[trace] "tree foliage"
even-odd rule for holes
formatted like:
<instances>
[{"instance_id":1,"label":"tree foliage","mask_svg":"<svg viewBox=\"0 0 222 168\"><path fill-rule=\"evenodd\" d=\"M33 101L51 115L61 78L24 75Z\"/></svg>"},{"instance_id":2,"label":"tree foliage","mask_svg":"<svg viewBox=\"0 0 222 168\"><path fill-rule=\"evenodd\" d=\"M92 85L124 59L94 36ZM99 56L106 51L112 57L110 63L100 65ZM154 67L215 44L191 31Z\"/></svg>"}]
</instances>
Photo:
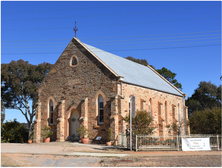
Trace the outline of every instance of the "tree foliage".
<instances>
[{"instance_id":1,"label":"tree foliage","mask_svg":"<svg viewBox=\"0 0 222 168\"><path fill-rule=\"evenodd\" d=\"M14 109L16 109L20 111L25 117L27 121L29 130L29 135L30 135L33 119L35 115L36 103L38 99L38 96L37 89L43 79L48 73L52 66L52 65L48 63L44 63L37 65L32 65L28 63L28 61L19 60L17 61L12 61L8 64L2 64L1 67L1 97L5 108ZM32 105L30 107L29 105L29 101L32 101Z\"/></svg>"},{"instance_id":2,"label":"tree foliage","mask_svg":"<svg viewBox=\"0 0 222 168\"><path fill-rule=\"evenodd\" d=\"M5 118L5 109L2 99L1 101L1 124L4 122Z\"/></svg>"},{"instance_id":3,"label":"tree foliage","mask_svg":"<svg viewBox=\"0 0 222 168\"><path fill-rule=\"evenodd\" d=\"M194 94L186 100L186 106L188 106L189 114L190 117L192 115L194 111L203 110L207 108L213 109L211 108L216 107L221 107L221 85L218 87L210 82L202 81L199 84L197 89L195 89Z\"/></svg>"},{"instance_id":4,"label":"tree foliage","mask_svg":"<svg viewBox=\"0 0 222 168\"><path fill-rule=\"evenodd\" d=\"M174 73L168 69L164 67L161 69L157 69L156 71L171 83L176 87L181 90L182 90L182 84L177 81L177 79L175 79L175 78L177 74L175 73Z\"/></svg>"},{"instance_id":5,"label":"tree foliage","mask_svg":"<svg viewBox=\"0 0 222 168\"><path fill-rule=\"evenodd\" d=\"M126 57L126 59L127 59L140 64L145 66L149 65L146 59L137 59L130 56Z\"/></svg>"},{"instance_id":6,"label":"tree foliage","mask_svg":"<svg viewBox=\"0 0 222 168\"><path fill-rule=\"evenodd\" d=\"M132 131L133 135L146 134L146 135L151 134L153 133L156 127L152 125L153 118L152 120L152 118L147 111L137 111L136 114L135 118L132 118ZM130 126L129 128L130 120L130 116L126 116L123 120L128 123L128 128L127 126L126 132L129 133L130 131Z\"/></svg>"},{"instance_id":7,"label":"tree foliage","mask_svg":"<svg viewBox=\"0 0 222 168\"><path fill-rule=\"evenodd\" d=\"M28 130L24 125L16 121L16 119L13 120L15 121L6 121L6 123L2 124L1 129L1 142L6 143L6 142L9 143L25 143L27 142Z\"/></svg>"},{"instance_id":8,"label":"tree foliage","mask_svg":"<svg viewBox=\"0 0 222 168\"><path fill-rule=\"evenodd\" d=\"M173 122L167 125L166 126L168 133L171 134L180 136L181 135L182 129L186 123L187 126L188 122L188 121L183 122L185 121L179 121L177 122Z\"/></svg>"},{"instance_id":9,"label":"tree foliage","mask_svg":"<svg viewBox=\"0 0 222 168\"><path fill-rule=\"evenodd\" d=\"M166 79L176 87L181 90L182 90L182 84L178 82L175 78L177 74L172 72L173 71L171 71L164 67L161 69L155 69L156 68L152 65L150 65L148 64L147 60L143 59L136 59L130 56L126 57L126 59L127 59L140 64L146 66L148 65L150 66L155 70Z\"/></svg>"},{"instance_id":10,"label":"tree foliage","mask_svg":"<svg viewBox=\"0 0 222 168\"><path fill-rule=\"evenodd\" d=\"M203 110L195 111L191 117L190 116L189 120L191 131L191 133L209 134L221 134L221 108L217 107L215 107L211 109L209 108L207 108Z\"/></svg>"}]
</instances>

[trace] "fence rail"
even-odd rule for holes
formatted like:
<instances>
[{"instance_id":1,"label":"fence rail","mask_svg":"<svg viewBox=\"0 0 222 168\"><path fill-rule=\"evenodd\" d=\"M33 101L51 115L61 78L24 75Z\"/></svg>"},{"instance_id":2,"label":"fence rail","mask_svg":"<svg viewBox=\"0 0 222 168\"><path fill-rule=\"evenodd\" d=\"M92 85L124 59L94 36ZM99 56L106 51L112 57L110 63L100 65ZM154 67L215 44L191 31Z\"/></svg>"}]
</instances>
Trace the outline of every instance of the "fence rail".
<instances>
[{"instance_id":1,"label":"fence rail","mask_svg":"<svg viewBox=\"0 0 222 168\"><path fill-rule=\"evenodd\" d=\"M182 150L182 138L204 138L209 137L210 139L210 144L211 150L221 150L222 138L222 136L220 135L199 134L198 134L190 134L192 135L180 136L157 136L143 135L139 135L133 136L132 141L132 149L137 151L140 150ZM119 145L127 148L130 149L129 142L129 136L126 136L126 134L120 133L119 136Z\"/></svg>"},{"instance_id":2,"label":"fence rail","mask_svg":"<svg viewBox=\"0 0 222 168\"><path fill-rule=\"evenodd\" d=\"M178 151L182 149L182 138L204 138L209 137L210 139L210 144L211 150L221 150L221 140L222 140L221 136L217 135L202 135L194 134L196 135L182 136L154 136L140 135L136 135L135 140L135 148L136 152L138 150L178 150Z\"/></svg>"}]
</instances>

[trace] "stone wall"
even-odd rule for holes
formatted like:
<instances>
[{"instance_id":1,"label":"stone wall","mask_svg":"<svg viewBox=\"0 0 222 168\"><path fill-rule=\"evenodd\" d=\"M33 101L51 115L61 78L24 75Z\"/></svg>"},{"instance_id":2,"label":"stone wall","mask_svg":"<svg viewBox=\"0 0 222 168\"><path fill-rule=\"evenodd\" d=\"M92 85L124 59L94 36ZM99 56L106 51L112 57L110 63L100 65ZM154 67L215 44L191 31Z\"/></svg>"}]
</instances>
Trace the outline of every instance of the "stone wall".
<instances>
[{"instance_id":1,"label":"stone wall","mask_svg":"<svg viewBox=\"0 0 222 168\"><path fill-rule=\"evenodd\" d=\"M136 102L135 100L136 106L136 111L140 110L144 110L149 111L149 101L151 98L151 114L153 118L153 122L157 127L156 131L154 135L158 136L160 135L159 124L161 124L163 128L163 135L168 135L166 125L172 123L173 121L173 115L172 111L174 107L175 109L175 118L178 122L178 108L182 122L184 120L184 116L185 114L187 120L187 109L185 113L184 112L183 97L178 96L151 89L150 89L129 84L123 82L122 85L122 90L124 98L125 99L120 99L121 103L119 108L122 110L120 110L120 114L123 118L124 117L129 114L129 100L130 94L135 96ZM158 118L158 110L160 110L162 120ZM121 86L119 83L118 88L119 94L121 94L120 91ZM166 104L166 113L167 121L166 123L165 112L165 102ZM119 125L119 131L123 130L122 125ZM124 125L124 128L126 128L126 125ZM184 127L183 129L183 134L184 132ZM179 104L179 109L178 107Z\"/></svg>"},{"instance_id":2,"label":"stone wall","mask_svg":"<svg viewBox=\"0 0 222 168\"><path fill-rule=\"evenodd\" d=\"M43 139L36 136L39 134L39 130L48 124L49 116L49 104L50 98L54 103L53 125L49 125L52 127L54 134L51 138L58 141L66 140L69 135L69 120L72 110L75 109L80 113L80 117L86 117L87 121L79 122L88 128L94 138L97 136L102 136L105 142L107 134L107 131L112 121L110 120L111 110L111 104L117 91L117 78L94 57L73 39L69 44L56 62L53 68L45 78L43 81L39 90L39 99L40 105L39 110L41 114L37 119L36 127L35 131L38 132L35 136L36 142ZM104 99L104 124L100 125L98 123L98 95L102 95ZM70 58L76 56L78 63L76 66L70 66ZM37 125L41 125L39 129L37 131ZM87 101L87 105L85 105L85 101Z\"/></svg>"}]
</instances>

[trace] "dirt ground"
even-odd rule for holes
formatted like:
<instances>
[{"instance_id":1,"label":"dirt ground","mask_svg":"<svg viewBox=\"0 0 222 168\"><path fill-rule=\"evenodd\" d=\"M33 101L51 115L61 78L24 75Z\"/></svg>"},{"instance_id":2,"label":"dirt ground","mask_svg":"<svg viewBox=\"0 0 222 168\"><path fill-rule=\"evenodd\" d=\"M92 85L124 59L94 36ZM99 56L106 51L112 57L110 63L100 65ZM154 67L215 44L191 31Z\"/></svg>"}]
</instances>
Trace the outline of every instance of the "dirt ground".
<instances>
[{"instance_id":1,"label":"dirt ground","mask_svg":"<svg viewBox=\"0 0 222 168\"><path fill-rule=\"evenodd\" d=\"M221 156L219 155L192 156L186 155L188 156L140 156L134 157L136 156L120 157L93 157L81 156L59 155L54 155L32 154L2 154L1 161L1 166L4 167L221 167Z\"/></svg>"},{"instance_id":2,"label":"dirt ground","mask_svg":"<svg viewBox=\"0 0 222 168\"><path fill-rule=\"evenodd\" d=\"M90 144L84 145L80 143L60 142L49 142L51 143L28 144L5 143L1 143L1 166L4 167L222 167L221 158L221 151L200 151L190 152L178 151L141 151L137 152L115 147L108 147L104 145L100 145L96 144L92 145ZM79 156L74 154L79 152L93 154L93 156ZM113 157L112 154L117 154L118 156ZM119 157L119 155L123 155L124 153L124 157ZM106 153L107 157L103 157Z\"/></svg>"}]
</instances>

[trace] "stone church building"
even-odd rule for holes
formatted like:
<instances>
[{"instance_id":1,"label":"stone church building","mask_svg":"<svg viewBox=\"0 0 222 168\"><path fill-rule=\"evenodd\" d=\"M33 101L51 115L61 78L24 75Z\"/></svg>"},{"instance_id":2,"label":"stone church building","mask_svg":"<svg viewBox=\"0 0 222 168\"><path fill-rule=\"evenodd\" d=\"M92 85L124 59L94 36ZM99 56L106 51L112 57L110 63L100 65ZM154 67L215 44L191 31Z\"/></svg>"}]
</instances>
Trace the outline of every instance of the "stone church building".
<instances>
[{"instance_id":1,"label":"stone church building","mask_svg":"<svg viewBox=\"0 0 222 168\"><path fill-rule=\"evenodd\" d=\"M101 136L104 143L107 138L107 130L111 127L111 137L113 142L117 144L119 140L119 133L123 133L126 128L126 124L122 119L131 112L135 115L136 110L146 110L153 118L153 123L157 127L154 134L157 136L168 135L166 125L175 122L184 121L188 119L188 112L185 103L185 98L186 94L183 93L164 78L149 66L145 66L107 52L83 43L78 39L74 37L63 52L56 62L54 66L42 82L38 92L38 106L36 110L36 117L34 125L34 143L42 143L41 130L44 126L50 126L54 133L51 137L51 141L79 141L79 136L76 129L83 125L86 127L92 135L91 139ZM189 128L185 123L182 128L182 134L189 134Z\"/></svg>"}]
</instances>

